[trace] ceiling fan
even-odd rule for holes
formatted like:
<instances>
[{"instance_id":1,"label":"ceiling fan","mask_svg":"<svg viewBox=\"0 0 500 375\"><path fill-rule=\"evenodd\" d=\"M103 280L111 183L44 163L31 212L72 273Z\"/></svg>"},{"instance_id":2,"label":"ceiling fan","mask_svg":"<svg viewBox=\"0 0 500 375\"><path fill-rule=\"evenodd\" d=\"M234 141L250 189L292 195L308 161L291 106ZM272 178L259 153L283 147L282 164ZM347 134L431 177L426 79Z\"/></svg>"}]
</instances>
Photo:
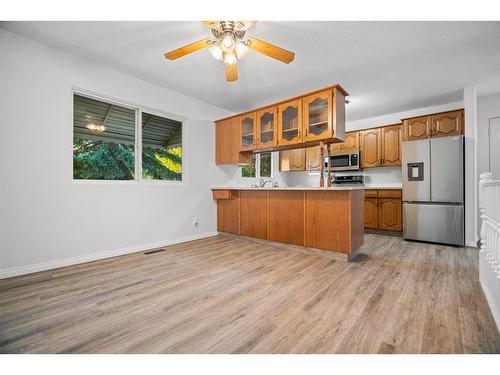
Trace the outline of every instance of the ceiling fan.
<instances>
[{"instance_id":1,"label":"ceiling fan","mask_svg":"<svg viewBox=\"0 0 500 375\"><path fill-rule=\"evenodd\" d=\"M184 46L164 54L167 59L174 60L181 57L204 48L209 48L213 57L224 62L226 78L227 81L236 81L238 77L237 62L247 54L248 48L288 64L294 60L295 54L272 44L253 37L245 37L247 30L256 23L253 21L203 21L203 24L209 27L213 35L213 38L206 38Z\"/></svg>"}]
</instances>

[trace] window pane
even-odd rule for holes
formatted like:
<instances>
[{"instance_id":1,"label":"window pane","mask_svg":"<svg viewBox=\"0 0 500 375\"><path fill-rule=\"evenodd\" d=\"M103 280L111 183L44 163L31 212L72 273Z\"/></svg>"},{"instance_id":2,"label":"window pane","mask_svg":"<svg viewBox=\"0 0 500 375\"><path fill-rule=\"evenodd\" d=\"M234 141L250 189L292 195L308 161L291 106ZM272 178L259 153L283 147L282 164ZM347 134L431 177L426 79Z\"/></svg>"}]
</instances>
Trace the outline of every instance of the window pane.
<instances>
[{"instance_id":1,"label":"window pane","mask_svg":"<svg viewBox=\"0 0 500 375\"><path fill-rule=\"evenodd\" d=\"M255 153L252 158L252 164L243 166L241 168L241 176L244 177L248 177L255 178L256 176L256 168L255 161L256 163L255 155Z\"/></svg>"},{"instance_id":2,"label":"window pane","mask_svg":"<svg viewBox=\"0 0 500 375\"><path fill-rule=\"evenodd\" d=\"M262 153L264 154L260 154L260 177L271 177L271 164L272 154L270 153Z\"/></svg>"},{"instance_id":3,"label":"window pane","mask_svg":"<svg viewBox=\"0 0 500 375\"><path fill-rule=\"evenodd\" d=\"M135 173L135 110L74 94L73 127L73 179L110 180L133 180Z\"/></svg>"},{"instance_id":4,"label":"window pane","mask_svg":"<svg viewBox=\"0 0 500 375\"><path fill-rule=\"evenodd\" d=\"M182 122L144 112L142 114L142 178L147 179L161 180L182 181Z\"/></svg>"}]
</instances>

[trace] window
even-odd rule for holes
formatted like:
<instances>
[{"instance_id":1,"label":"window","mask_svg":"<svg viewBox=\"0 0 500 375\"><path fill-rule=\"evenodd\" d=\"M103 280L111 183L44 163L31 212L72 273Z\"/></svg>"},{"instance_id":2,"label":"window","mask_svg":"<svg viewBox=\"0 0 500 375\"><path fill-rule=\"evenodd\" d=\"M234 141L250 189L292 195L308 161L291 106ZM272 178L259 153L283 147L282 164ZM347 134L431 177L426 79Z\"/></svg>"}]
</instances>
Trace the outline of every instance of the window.
<instances>
[{"instance_id":1,"label":"window","mask_svg":"<svg viewBox=\"0 0 500 375\"><path fill-rule=\"evenodd\" d=\"M128 107L77 94L73 94L73 178L77 180L159 180L182 181L182 122L135 108ZM141 126L135 126L138 122Z\"/></svg>"},{"instance_id":2,"label":"window","mask_svg":"<svg viewBox=\"0 0 500 375\"><path fill-rule=\"evenodd\" d=\"M182 180L182 124L181 122L143 112L142 115L142 177L145 179L170 180Z\"/></svg>"},{"instance_id":3,"label":"window","mask_svg":"<svg viewBox=\"0 0 500 375\"><path fill-rule=\"evenodd\" d=\"M241 167L241 176L251 178L272 177L272 172L273 162L272 153L263 153L259 154L253 154L252 164L246 165Z\"/></svg>"}]
</instances>

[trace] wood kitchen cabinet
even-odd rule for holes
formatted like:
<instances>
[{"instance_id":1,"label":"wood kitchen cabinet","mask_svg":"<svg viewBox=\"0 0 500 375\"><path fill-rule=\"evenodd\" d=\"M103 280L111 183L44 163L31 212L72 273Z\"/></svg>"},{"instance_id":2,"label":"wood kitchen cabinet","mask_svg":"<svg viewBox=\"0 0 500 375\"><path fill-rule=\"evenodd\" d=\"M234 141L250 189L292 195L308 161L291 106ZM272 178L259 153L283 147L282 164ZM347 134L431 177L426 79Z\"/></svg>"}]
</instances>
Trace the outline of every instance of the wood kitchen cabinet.
<instances>
[{"instance_id":1,"label":"wood kitchen cabinet","mask_svg":"<svg viewBox=\"0 0 500 375\"><path fill-rule=\"evenodd\" d=\"M275 106L264 109L257 111L257 137L256 148L270 148L276 146L277 143L276 130L277 108Z\"/></svg>"},{"instance_id":2,"label":"wood kitchen cabinet","mask_svg":"<svg viewBox=\"0 0 500 375\"><path fill-rule=\"evenodd\" d=\"M364 130L359 132L360 141L361 157L361 168L380 167L382 164L382 133L381 128L376 128L372 129Z\"/></svg>"},{"instance_id":3,"label":"wood kitchen cabinet","mask_svg":"<svg viewBox=\"0 0 500 375\"><path fill-rule=\"evenodd\" d=\"M346 132L345 135L344 142L337 143L331 144L330 154L342 152L360 151L359 134L357 130L352 132Z\"/></svg>"},{"instance_id":4,"label":"wood kitchen cabinet","mask_svg":"<svg viewBox=\"0 0 500 375\"><path fill-rule=\"evenodd\" d=\"M365 228L399 232L402 231L402 211L401 190L397 189L371 189L365 190L364 213L364 224Z\"/></svg>"},{"instance_id":5,"label":"wood kitchen cabinet","mask_svg":"<svg viewBox=\"0 0 500 375\"><path fill-rule=\"evenodd\" d=\"M364 224L365 228L376 229L378 228L378 198L373 198L365 197L364 206Z\"/></svg>"},{"instance_id":6,"label":"wood kitchen cabinet","mask_svg":"<svg viewBox=\"0 0 500 375\"><path fill-rule=\"evenodd\" d=\"M407 141L425 139L430 137L431 133L432 116L425 116L421 117L408 119L403 121L404 131L404 139Z\"/></svg>"},{"instance_id":7,"label":"wood kitchen cabinet","mask_svg":"<svg viewBox=\"0 0 500 375\"><path fill-rule=\"evenodd\" d=\"M314 147L310 147L305 149L305 161L306 163L305 170L309 171L320 170L321 159L320 156L320 149L319 145Z\"/></svg>"},{"instance_id":8,"label":"wood kitchen cabinet","mask_svg":"<svg viewBox=\"0 0 500 375\"><path fill-rule=\"evenodd\" d=\"M268 239L269 208L268 201L269 195L269 191L241 190L240 192L240 234L246 236Z\"/></svg>"},{"instance_id":9,"label":"wood kitchen cabinet","mask_svg":"<svg viewBox=\"0 0 500 375\"><path fill-rule=\"evenodd\" d=\"M252 157L251 152L240 153L240 147L241 143L240 138L241 131L240 130L240 117L233 117L223 120L217 121L215 124L215 132L216 144L215 161L217 165L226 164L248 164L252 162Z\"/></svg>"},{"instance_id":10,"label":"wood kitchen cabinet","mask_svg":"<svg viewBox=\"0 0 500 375\"><path fill-rule=\"evenodd\" d=\"M303 129L302 120L302 99L298 99L278 105L278 146L298 144L302 142L302 133Z\"/></svg>"},{"instance_id":11,"label":"wood kitchen cabinet","mask_svg":"<svg viewBox=\"0 0 500 375\"><path fill-rule=\"evenodd\" d=\"M401 124L397 124L383 127L364 130L359 132L361 160L361 168L382 167L398 166L401 165L401 138L402 128Z\"/></svg>"},{"instance_id":12,"label":"wood kitchen cabinet","mask_svg":"<svg viewBox=\"0 0 500 375\"><path fill-rule=\"evenodd\" d=\"M240 117L240 138L241 146L240 151L250 151L255 149L257 136L256 131L256 113L252 112L247 114Z\"/></svg>"},{"instance_id":13,"label":"wood kitchen cabinet","mask_svg":"<svg viewBox=\"0 0 500 375\"><path fill-rule=\"evenodd\" d=\"M213 197L218 200L217 209L217 230L223 232L238 234L239 232L239 191L233 190L213 190Z\"/></svg>"},{"instance_id":14,"label":"wood kitchen cabinet","mask_svg":"<svg viewBox=\"0 0 500 375\"><path fill-rule=\"evenodd\" d=\"M303 98L304 128L304 140L309 141L319 140L329 138L331 138L333 134L332 123L332 113L333 109L332 100L332 91L330 90L319 92Z\"/></svg>"},{"instance_id":15,"label":"wood kitchen cabinet","mask_svg":"<svg viewBox=\"0 0 500 375\"><path fill-rule=\"evenodd\" d=\"M345 131L345 98L348 94L340 85L334 85L329 87L262 107L254 110L236 115L216 121L216 147L217 153L216 164L226 164L247 163L251 162L250 152L278 151L297 148L304 148L316 146L321 142L328 144L344 141ZM225 131L229 126L218 126L218 124L228 124L232 124L230 132ZM235 145L242 155L234 154ZM226 149L230 156L225 157Z\"/></svg>"},{"instance_id":16,"label":"wood kitchen cabinet","mask_svg":"<svg viewBox=\"0 0 500 375\"><path fill-rule=\"evenodd\" d=\"M464 130L464 122L463 109L458 111L446 112L447 113L437 114L433 116L432 127L432 137L437 137L459 135L463 134Z\"/></svg>"},{"instance_id":17,"label":"wood kitchen cabinet","mask_svg":"<svg viewBox=\"0 0 500 375\"><path fill-rule=\"evenodd\" d=\"M447 136L460 135L464 133L464 110L456 110L447 112L429 115L406 119L403 122L404 136L404 140L408 141Z\"/></svg>"},{"instance_id":18,"label":"wood kitchen cabinet","mask_svg":"<svg viewBox=\"0 0 500 375\"><path fill-rule=\"evenodd\" d=\"M395 124L397 125L386 126L381 129L382 143L382 158L381 165L385 167L392 166L399 166L402 164L401 159L401 145L402 139L401 135L402 131L402 124Z\"/></svg>"},{"instance_id":19,"label":"wood kitchen cabinet","mask_svg":"<svg viewBox=\"0 0 500 375\"><path fill-rule=\"evenodd\" d=\"M320 169L320 147L318 146L301 149L296 149L280 151L279 154L279 169L281 172L298 171L312 171Z\"/></svg>"},{"instance_id":20,"label":"wood kitchen cabinet","mask_svg":"<svg viewBox=\"0 0 500 375\"><path fill-rule=\"evenodd\" d=\"M378 198L378 229L384 230L395 231L402 231L402 203L400 199L394 198Z\"/></svg>"}]
</instances>

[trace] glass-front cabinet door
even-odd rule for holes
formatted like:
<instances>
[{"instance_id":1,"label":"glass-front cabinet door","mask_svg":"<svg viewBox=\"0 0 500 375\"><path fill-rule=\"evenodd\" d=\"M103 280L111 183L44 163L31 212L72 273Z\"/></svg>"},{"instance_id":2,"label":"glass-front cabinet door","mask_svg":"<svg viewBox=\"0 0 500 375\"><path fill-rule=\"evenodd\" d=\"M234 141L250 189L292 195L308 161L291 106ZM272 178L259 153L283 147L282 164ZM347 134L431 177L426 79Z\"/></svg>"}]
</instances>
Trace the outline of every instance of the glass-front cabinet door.
<instances>
[{"instance_id":1,"label":"glass-front cabinet door","mask_svg":"<svg viewBox=\"0 0 500 375\"><path fill-rule=\"evenodd\" d=\"M240 130L241 150L246 151L255 149L256 143L256 113L252 112L241 116L240 119Z\"/></svg>"},{"instance_id":2,"label":"glass-front cabinet door","mask_svg":"<svg viewBox=\"0 0 500 375\"><path fill-rule=\"evenodd\" d=\"M278 107L278 145L284 145L297 144L302 142L302 106L301 99L300 99L281 104Z\"/></svg>"},{"instance_id":3,"label":"glass-front cabinet door","mask_svg":"<svg viewBox=\"0 0 500 375\"><path fill-rule=\"evenodd\" d=\"M303 98L304 128L304 141L310 141L327 139L333 137L332 124L332 113L333 109L332 100L332 90L327 90L313 94Z\"/></svg>"},{"instance_id":4,"label":"glass-front cabinet door","mask_svg":"<svg viewBox=\"0 0 500 375\"><path fill-rule=\"evenodd\" d=\"M276 135L276 131L277 107L269 107L262 110L257 111L257 141L256 148L264 148L276 146L277 142Z\"/></svg>"}]
</instances>

